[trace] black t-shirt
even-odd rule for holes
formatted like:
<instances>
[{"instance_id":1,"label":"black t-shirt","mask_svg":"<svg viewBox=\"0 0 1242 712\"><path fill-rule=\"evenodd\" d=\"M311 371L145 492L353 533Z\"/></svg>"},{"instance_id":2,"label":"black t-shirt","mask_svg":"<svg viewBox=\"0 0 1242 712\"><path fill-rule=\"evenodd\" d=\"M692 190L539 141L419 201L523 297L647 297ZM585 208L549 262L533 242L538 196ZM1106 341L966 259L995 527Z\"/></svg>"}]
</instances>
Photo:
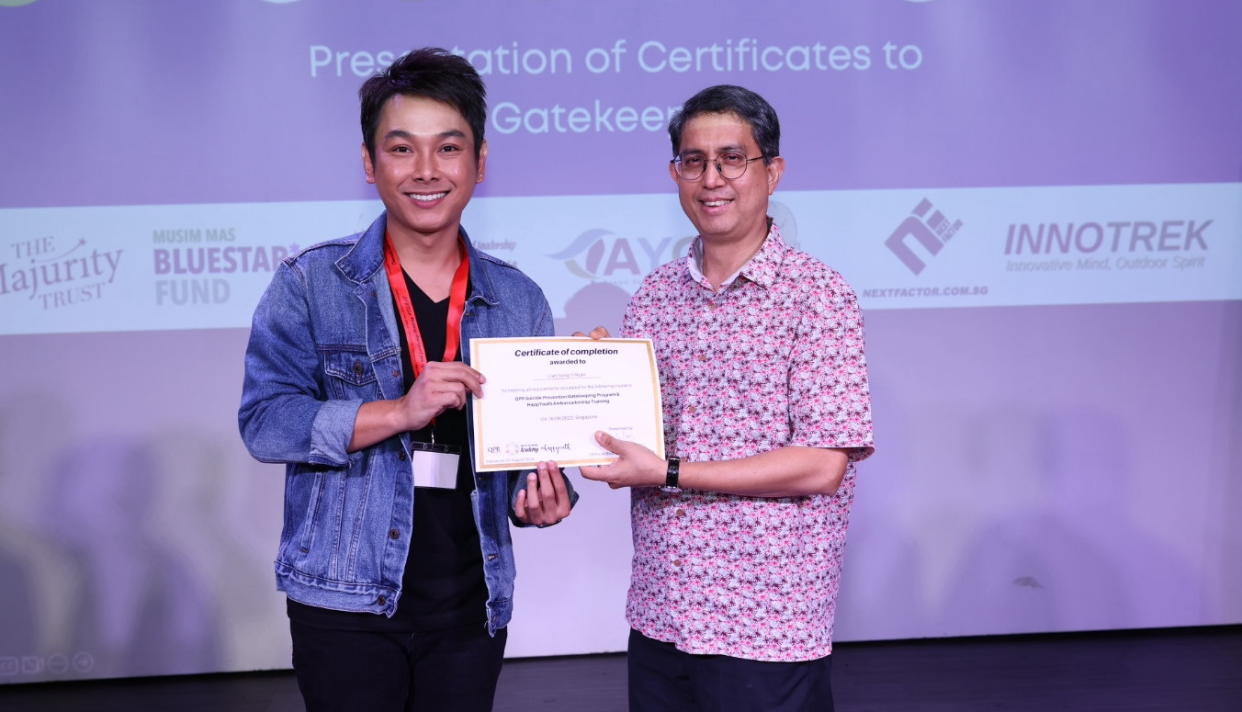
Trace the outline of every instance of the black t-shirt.
<instances>
[{"instance_id":1,"label":"black t-shirt","mask_svg":"<svg viewBox=\"0 0 1242 712\"><path fill-rule=\"evenodd\" d=\"M482 625L486 618L487 589L484 583L482 553L470 499L474 484L468 459L465 410L449 410L434 419L434 442L456 446L460 451L456 489L420 487L415 490L413 532L397 612L391 619L381 615L339 611L309 606L288 600L289 617L314 626L342 629L412 632ZM405 279L428 360L443 360L449 299L434 303L407 275ZM414 381L404 327L397 318L404 371L404 386L407 391ZM414 443L432 442L432 427L410 433ZM461 360L462 345L458 350L457 361Z\"/></svg>"}]
</instances>

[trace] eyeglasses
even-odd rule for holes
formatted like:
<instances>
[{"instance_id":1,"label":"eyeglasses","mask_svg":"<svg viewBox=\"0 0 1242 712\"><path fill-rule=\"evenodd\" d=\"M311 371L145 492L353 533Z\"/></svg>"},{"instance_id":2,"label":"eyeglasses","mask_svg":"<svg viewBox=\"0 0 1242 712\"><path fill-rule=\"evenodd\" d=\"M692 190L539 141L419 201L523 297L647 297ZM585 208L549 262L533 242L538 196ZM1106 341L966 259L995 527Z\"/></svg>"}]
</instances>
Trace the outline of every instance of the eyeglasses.
<instances>
[{"instance_id":1,"label":"eyeglasses","mask_svg":"<svg viewBox=\"0 0 1242 712\"><path fill-rule=\"evenodd\" d=\"M765 159L763 155L750 158L741 153L727 152L717 156L714 160L709 160L706 156L698 154L680 155L670 161L680 178L689 181L699 180L703 175L709 162L714 164L720 175L727 180L737 180L744 175L750 162Z\"/></svg>"}]
</instances>

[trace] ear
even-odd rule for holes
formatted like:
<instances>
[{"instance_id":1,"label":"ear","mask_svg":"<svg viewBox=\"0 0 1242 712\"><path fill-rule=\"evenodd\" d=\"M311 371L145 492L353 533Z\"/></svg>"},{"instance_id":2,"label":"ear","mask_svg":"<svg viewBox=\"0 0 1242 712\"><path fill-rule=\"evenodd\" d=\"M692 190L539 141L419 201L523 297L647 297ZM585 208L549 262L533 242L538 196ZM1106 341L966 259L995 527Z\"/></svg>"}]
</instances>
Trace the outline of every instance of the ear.
<instances>
[{"instance_id":1,"label":"ear","mask_svg":"<svg viewBox=\"0 0 1242 712\"><path fill-rule=\"evenodd\" d=\"M669 174L671 178L675 184L679 184L679 177L676 171L676 167L671 160L668 164L668 168Z\"/></svg>"},{"instance_id":2,"label":"ear","mask_svg":"<svg viewBox=\"0 0 1242 712\"><path fill-rule=\"evenodd\" d=\"M366 182L372 184L376 183L373 161L365 143L361 144L361 154Z\"/></svg>"},{"instance_id":3,"label":"ear","mask_svg":"<svg viewBox=\"0 0 1242 712\"><path fill-rule=\"evenodd\" d=\"M783 157L777 156L772 159L766 166L768 189L768 196L772 195L775 191L783 174L785 165Z\"/></svg>"},{"instance_id":4,"label":"ear","mask_svg":"<svg viewBox=\"0 0 1242 712\"><path fill-rule=\"evenodd\" d=\"M476 184L483 182L486 172L486 165L488 153L488 144L486 140L481 143L477 164Z\"/></svg>"}]
</instances>

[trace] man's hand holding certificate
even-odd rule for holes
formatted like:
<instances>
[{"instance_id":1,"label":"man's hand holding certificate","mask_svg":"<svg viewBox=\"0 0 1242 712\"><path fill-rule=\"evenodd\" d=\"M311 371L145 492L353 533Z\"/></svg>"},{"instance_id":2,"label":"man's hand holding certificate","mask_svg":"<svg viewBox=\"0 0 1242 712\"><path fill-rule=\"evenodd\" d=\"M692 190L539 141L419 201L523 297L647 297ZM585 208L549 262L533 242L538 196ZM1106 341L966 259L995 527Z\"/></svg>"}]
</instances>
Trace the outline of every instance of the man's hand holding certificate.
<instances>
[{"instance_id":1,"label":"man's hand holding certificate","mask_svg":"<svg viewBox=\"0 0 1242 712\"><path fill-rule=\"evenodd\" d=\"M644 445L663 458L664 446L659 380L651 341L643 339L489 338L470 340L471 366L486 375L482 398L472 399L476 470L487 471L531 468L541 461L555 460L560 466L600 465L616 460L616 456L596 443L597 430Z\"/></svg>"}]
</instances>

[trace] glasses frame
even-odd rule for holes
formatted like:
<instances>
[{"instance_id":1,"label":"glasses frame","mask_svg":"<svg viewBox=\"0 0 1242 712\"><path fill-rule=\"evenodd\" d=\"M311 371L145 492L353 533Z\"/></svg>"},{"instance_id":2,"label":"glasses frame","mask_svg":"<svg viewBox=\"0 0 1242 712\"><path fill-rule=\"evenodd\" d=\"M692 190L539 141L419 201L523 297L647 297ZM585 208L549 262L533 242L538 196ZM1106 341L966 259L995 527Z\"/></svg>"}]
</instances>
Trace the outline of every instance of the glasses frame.
<instances>
[{"instance_id":1,"label":"glasses frame","mask_svg":"<svg viewBox=\"0 0 1242 712\"><path fill-rule=\"evenodd\" d=\"M706 163L714 164L721 178L728 181L732 181L740 179L745 176L751 162L766 159L766 155L760 154L759 156L746 158L741 172L736 176L731 177L725 174L719 156L709 159L707 159L702 171L696 176L692 178L687 177L682 173L683 159L682 155L669 160L676 174L679 178L688 182L695 182L701 180L708 170Z\"/></svg>"}]
</instances>

